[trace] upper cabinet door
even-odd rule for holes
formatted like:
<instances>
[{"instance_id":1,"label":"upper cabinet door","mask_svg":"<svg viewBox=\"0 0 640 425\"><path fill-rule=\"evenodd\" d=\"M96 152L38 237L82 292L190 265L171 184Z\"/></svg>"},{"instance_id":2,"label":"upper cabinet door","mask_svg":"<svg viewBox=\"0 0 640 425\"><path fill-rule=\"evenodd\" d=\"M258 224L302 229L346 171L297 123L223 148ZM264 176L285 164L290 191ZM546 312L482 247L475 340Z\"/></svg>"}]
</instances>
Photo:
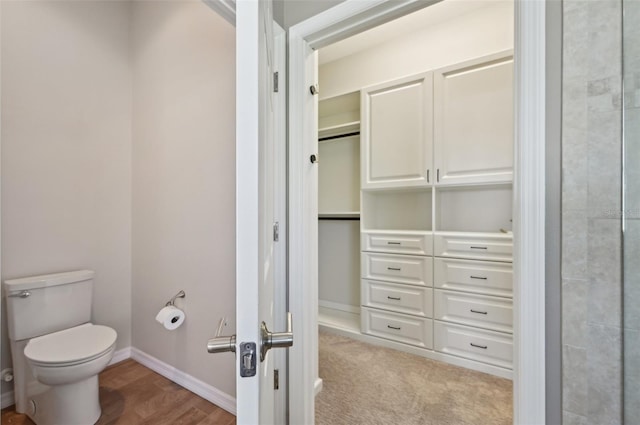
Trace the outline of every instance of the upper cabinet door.
<instances>
[{"instance_id":1,"label":"upper cabinet door","mask_svg":"<svg viewBox=\"0 0 640 425\"><path fill-rule=\"evenodd\" d=\"M506 182L512 181L513 169L514 110L513 101L513 52L503 53L466 62L435 71L434 76L434 145L436 176L436 184L464 184Z\"/></svg>"},{"instance_id":2,"label":"upper cabinet door","mask_svg":"<svg viewBox=\"0 0 640 425\"><path fill-rule=\"evenodd\" d=\"M430 185L433 181L432 161L433 149L432 139L433 135L433 73L430 72L366 88L361 91L361 157L362 188L382 188Z\"/></svg>"}]
</instances>

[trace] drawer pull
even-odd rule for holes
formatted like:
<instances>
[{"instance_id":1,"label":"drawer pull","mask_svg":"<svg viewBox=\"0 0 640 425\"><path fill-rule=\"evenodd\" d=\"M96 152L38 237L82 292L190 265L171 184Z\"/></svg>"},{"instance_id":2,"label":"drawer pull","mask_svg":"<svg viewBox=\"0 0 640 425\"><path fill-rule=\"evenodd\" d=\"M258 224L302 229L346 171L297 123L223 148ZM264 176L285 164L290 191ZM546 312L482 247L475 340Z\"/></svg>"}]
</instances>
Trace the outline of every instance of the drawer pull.
<instances>
[{"instance_id":1,"label":"drawer pull","mask_svg":"<svg viewBox=\"0 0 640 425\"><path fill-rule=\"evenodd\" d=\"M390 300L394 300L399 301L401 300L401 297L394 297L388 296L386 297Z\"/></svg>"},{"instance_id":2,"label":"drawer pull","mask_svg":"<svg viewBox=\"0 0 640 425\"><path fill-rule=\"evenodd\" d=\"M470 249L474 249L487 250L487 247L475 246L470 246Z\"/></svg>"},{"instance_id":3,"label":"drawer pull","mask_svg":"<svg viewBox=\"0 0 640 425\"><path fill-rule=\"evenodd\" d=\"M480 314L487 315L487 312L485 311L480 311L472 309L471 308L470 312Z\"/></svg>"},{"instance_id":4,"label":"drawer pull","mask_svg":"<svg viewBox=\"0 0 640 425\"><path fill-rule=\"evenodd\" d=\"M401 242L396 242L388 241L387 244L390 245L401 245Z\"/></svg>"},{"instance_id":5,"label":"drawer pull","mask_svg":"<svg viewBox=\"0 0 640 425\"><path fill-rule=\"evenodd\" d=\"M394 327L390 325L388 325L386 326L390 329L397 330L401 330L401 327Z\"/></svg>"},{"instance_id":6,"label":"drawer pull","mask_svg":"<svg viewBox=\"0 0 640 425\"><path fill-rule=\"evenodd\" d=\"M487 349L487 346L486 345L482 346L484 345L479 345L472 343L469 344L474 347L483 349Z\"/></svg>"},{"instance_id":7,"label":"drawer pull","mask_svg":"<svg viewBox=\"0 0 640 425\"><path fill-rule=\"evenodd\" d=\"M391 267L387 267L388 270L395 271L401 271L401 268Z\"/></svg>"},{"instance_id":8,"label":"drawer pull","mask_svg":"<svg viewBox=\"0 0 640 425\"><path fill-rule=\"evenodd\" d=\"M487 280L487 277L473 276L474 275L470 276L471 279L486 280Z\"/></svg>"}]
</instances>

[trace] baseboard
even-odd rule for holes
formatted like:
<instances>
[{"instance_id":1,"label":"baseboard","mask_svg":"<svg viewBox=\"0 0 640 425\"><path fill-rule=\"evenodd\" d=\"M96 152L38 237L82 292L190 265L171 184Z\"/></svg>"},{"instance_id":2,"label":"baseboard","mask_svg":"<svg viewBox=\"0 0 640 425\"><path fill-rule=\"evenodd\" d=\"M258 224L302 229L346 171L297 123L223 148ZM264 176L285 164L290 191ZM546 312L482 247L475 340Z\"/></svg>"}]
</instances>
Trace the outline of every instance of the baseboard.
<instances>
[{"instance_id":1,"label":"baseboard","mask_svg":"<svg viewBox=\"0 0 640 425\"><path fill-rule=\"evenodd\" d=\"M148 368L216 405L232 414L236 415L236 399L233 397L198 379L181 371L170 365L136 348L131 348L131 358Z\"/></svg>"},{"instance_id":2,"label":"baseboard","mask_svg":"<svg viewBox=\"0 0 640 425\"><path fill-rule=\"evenodd\" d=\"M318 306L350 313L355 313L360 314L360 306L354 306L346 304L339 303L323 300L318 300Z\"/></svg>"},{"instance_id":3,"label":"baseboard","mask_svg":"<svg viewBox=\"0 0 640 425\"><path fill-rule=\"evenodd\" d=\"M111 360L109 363L109 366L120 362L130 358L131 356L131 347L126 347L115 351Z\"/></svg>"},{"instance_id":4,"label":"baseboard","mask_svg":"<svg viewBox=\"0 0 640 425\"><path fill-rule=\"evenodd\" d=\"M322 391L323 387L323 381L321 378L317 378L315 381L314 386L314 391L316 396Z\"/></svg>"},{"instance_id":5,"label":"baseboard","mask_svg":"<svg viewBox=\"0 0 640 425\"><path fill-rule=\"evenodd\" d=\"M2 409L3 409L10 406L14 404L14 391L6 391L8 392L3 392L0 397L0 405Z\"/></svg>"}]
</instances>

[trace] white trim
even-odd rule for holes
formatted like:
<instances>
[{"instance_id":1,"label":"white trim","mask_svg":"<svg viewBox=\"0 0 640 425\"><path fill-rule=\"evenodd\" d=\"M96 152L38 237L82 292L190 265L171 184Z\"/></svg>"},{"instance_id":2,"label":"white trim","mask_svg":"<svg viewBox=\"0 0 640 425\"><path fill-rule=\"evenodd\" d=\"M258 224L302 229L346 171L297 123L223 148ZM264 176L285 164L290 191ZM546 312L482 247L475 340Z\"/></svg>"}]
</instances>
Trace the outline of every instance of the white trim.
<instances>
[{"instance_id":1,"label":"white trim","mask_svg":"<svg viewBox=\"0 0 640 425\"><path fill-rule=\"evenodd\" d=\"M262 172L260 142L263 137L261 116L264 112L265 81L261 74L265 65L261 59L262 43L266 37L264 23L264 4L257 1L239 1L236 6L236 118L236 232L236 337L239 345L245 342L260 342L260 287L259 282L263 282L260 265L262 242L260 237L261 226L262 202L260 189ZM242 425L252 425L260 422L260 372L251 377L240 377L242 356L236 355L236 384L237 424Z\"/></svg>"},{"instance_id":2,"label":"white trim","mask_svg":"<svg viewBox=\"0 0 640 425\"><path fill-rule=\"evenodd\" d=\"M127 359L131 358L131 353L132 347L126 347L119 350L115 351L111 360L108 365L109 366L116 364Z\"/></svg>"},{"instance_id":3,"label":"white trim","mask_svg":"<svg viewBox=\"0 0 640 425\"><path fill-rule=\"evenodd\" d=\"M514 424L545 424L545 351L544 300L545 174L544 170L545 118L545 0L516 0L515 17L515 46L516 118L514 196L514 342ZM308 86L317 82L315 74L306 68L317 66L312 50L392 19L429 4L424 1L373 0L369 1L348 0L289 29L289 105L290 297L292 309L298 312L297 327L303 334L298 343L304 346L291 351L290 368L292 390L290 417L301 423L313 423L313 384L316 377L304 376L317 366L317 338L304 339L305 335L313 335L317 327L317 263L317 231L313 229L317 219L316 187L317 181L308 160L310 154L317 152L317 119Z\"/></svg>"},{"instance_id":4,"label":"white trim","mask_svg":"<svg viewBox=\"0 0 640 425\"><path fill-rule=\"evenodd\" d=\"M545 165L546 105L545 101L546 39L545 0L516 0L515 7L514 80L515 88L514 205L514 370L514 424L544 424L546 419L545 390Z\"/></svg>"},{"instance_id":5,"label":"white trim","mask_svg":"<svg viewBox=\"0 0 640 425\"><path fill-rule=\"evenodd\" d=\"M325 332L350 338L358 341L377 346L393 349L429 359L489 374L511 380L513 379L513 371L508 369L452 355L409 345L393 341L364 334L358 330L336 327L325 324L320 324L319 329Z\"/></svg>"},{"instance_id":6,"label":"white trim","mask_svg":"<svg viewBox=\"0 0 640 425\"><path fill-rule=\"evenodd\" d=\"M234 0L202 0L204 3L226 20L231 24L235 26L236 18L236 4Z\"/></svg>"},{"instance_id":7,"label":"white trim","mask_svg":"<svg viewBox=\"0 0 640 425\"><path fill-rule=\"evenodd\" d=\"M314 49L318 49L410 13L424 8L430 5L437 3L442 0L348 0L308 19L291 28Z\"/></svg>"},{"instance_id":8,"label":"white trim","mask_svg":"<svg viewBox=\"0 0 640 425\"><path fill-rule=\"evenodd\" d=\"M323 387L323 381L321 378L317 378L314 384L314 395L316 395L320 393L322 391Z\"/></svg>"},{"instance_id":9,"label":"white trim","mask_svg":"<svg viewBox=\"0 0 640 425\"><path fill-rule=\"evenodd\" d=\"M14 395L14 391L12 390L7 392L3 392L0 397L0 409L4 409L15 404Z\"/></svg>"},{"instance_id":10,"label":"white trim","mask_svg":"<svg viewBox=\"0 0 640 425\"><path fill-rule=\"evenodd\" d=\"M288 142L289 158L288 162L289 212L288 228L289 232L289 306L293 316L294 344L289 350L289 424L314 424L314 387L318 374L318 346L317 325L318 307L317 300L318 290L317 267L317 195L313 196L308 189L310 181L317 192L317 169L308 159L311 154L315 153L313 144L304 136L317 131L317 117L312 116L317 107L317 99L307 93L310 82L315 81L317 69L317 54L312 54L309 47L291 28L289 34L289 133ZM313 62L307 67L307 60Z\"/></svg>"},{"instance_id":11,"label":"white trim","mask_svg":"<svg viewBox=\"0 0 640 425\"><path fill-rule=\"evenodd\" d=\"M200 380L136 348L131 348L131 358L139 363L192 392L221 408L235 415L236 415L236 400L235 398Z\"/></svg>"},{"instance_id":12,"label":"white trim","mask_svg":"<svg viewBox=\"0 0 640 425\"><path fill-rule=\"evenodd\" d=\"M358 314L360 313L360 306L355 306L339 303L323 300L318 300L318 306L341 311Z\"/></svg>"}]
</instances>

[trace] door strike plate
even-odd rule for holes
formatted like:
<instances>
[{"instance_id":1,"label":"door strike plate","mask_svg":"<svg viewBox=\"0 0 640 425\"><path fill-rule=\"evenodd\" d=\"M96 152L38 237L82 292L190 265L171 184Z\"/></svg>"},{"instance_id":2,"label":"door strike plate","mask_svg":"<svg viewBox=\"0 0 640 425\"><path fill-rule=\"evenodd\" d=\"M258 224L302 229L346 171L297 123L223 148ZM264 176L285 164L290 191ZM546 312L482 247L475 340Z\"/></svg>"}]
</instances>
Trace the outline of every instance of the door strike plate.
<instances>
[{"instance_id":1,"label":"door strike plate","mask_svg":"<svg viewBox=\"0 0 640 425\"><path fill-rule=\"evenodd\" d=\"M256 344L252 342L244 342L240 344L240 377L252 377L256 375Z\"/></svg>"}]
</instances>

